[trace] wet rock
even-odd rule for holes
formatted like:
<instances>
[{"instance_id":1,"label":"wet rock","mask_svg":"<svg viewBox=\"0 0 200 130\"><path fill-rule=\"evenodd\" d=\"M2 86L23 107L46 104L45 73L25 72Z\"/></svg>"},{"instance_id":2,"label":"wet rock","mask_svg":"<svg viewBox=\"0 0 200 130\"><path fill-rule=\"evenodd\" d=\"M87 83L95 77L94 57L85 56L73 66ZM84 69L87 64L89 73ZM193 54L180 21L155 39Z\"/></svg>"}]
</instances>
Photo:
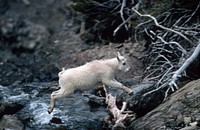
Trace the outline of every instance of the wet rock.
<instances>
[{"instance_id":1,"label":"wet rock","mask_svg":"<svg viewBox=\"0 0 200 130\"><path fill-rule=\"evenodd\" d=\"M19 100L20 97L19 96L15 96L11 95L14 91L15 94L15 90L12 88L10 89L6 87L0 85L0 94L1 92L0 101L0 119L3 115L10 114L15 114L19 111L24 107L22 103L18 102L16 101Z\"/></svg>"},{"instance_id":2,"label":"wet rock","mask_svg":"<svg viewBox=\"0 0 200 130\"><path fill-rule=\"evenodd\" d=\"M154 89L154 87L152 83L139 83L141 84L136 84L132 86L133 93L132 95L128 95L125 93L123 93L117 97L117 102L122 103L120 102L126 101L128 104L128 108L136 113L137 117L140 117L144 115L155 108L156 107L160 104L161 104L164 98L164 92L162 91L156 91L149 94L146 94L149 92Z\"/></svg>"},{"instance_id":3,"label":"wet rock","mask_svg":"<svg viewBox=\"0 0 200 130\"><path fill-rule=\"evenodd\" d=\"M4 130L23 130L24 129L24 125L23 124L18 118L16 115L5 115L1 118L0 123L0 128Z\"/></svg>"},{"instance_id":4,"label":"wet rock","mask_svg":"<svg viewBox=\"0 0 200 130\"><path fill-rule=\"evenodd\" d=\"M4 103L1 102L0 105L0 119L3 115L10 114L15 114L16 113L23 108L23 105L15 103L12 104Z\"/></svg>"},{"instance_id":5,"label":"wet rock","mask_svg":"<svg viewBox=\"0 0 200 130\"><path fill-rule=\"evenodd\" d=\"M54 117L49 121L52 123L58 124L62 124L62 120L60 118Z\"/></svg>"},{"instance_id":6,"label":"wet rock","mask_svg":"<svg viewBox=\"0 0 200 130\"><path fill-rule=\"evenodd\" d=\"M99 107L105 105L105 97L100 97L95 95L89 94L87 94L83 95L89 98L88 104L89 104L91 108L94 108Z\"/></svg>"}]
</instances>

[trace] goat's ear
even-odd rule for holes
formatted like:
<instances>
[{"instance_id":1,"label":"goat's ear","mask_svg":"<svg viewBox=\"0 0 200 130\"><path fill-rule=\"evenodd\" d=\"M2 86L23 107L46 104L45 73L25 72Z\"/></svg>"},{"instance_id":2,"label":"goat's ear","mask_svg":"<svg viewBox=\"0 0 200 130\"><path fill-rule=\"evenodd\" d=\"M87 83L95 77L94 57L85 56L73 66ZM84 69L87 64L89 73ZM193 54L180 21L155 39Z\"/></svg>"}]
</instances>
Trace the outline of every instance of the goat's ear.
<instances>
[{"instance_id":1,"label":"goat's ear","mask_svg":"<svg viewBox=\"0 0 200 130\"><path fill-rule=\"evenodd\" d=\"M118 58L122 55L118 52L117 53L117 60L120 61L120 58Z\"/></svg>"}]
</instances>

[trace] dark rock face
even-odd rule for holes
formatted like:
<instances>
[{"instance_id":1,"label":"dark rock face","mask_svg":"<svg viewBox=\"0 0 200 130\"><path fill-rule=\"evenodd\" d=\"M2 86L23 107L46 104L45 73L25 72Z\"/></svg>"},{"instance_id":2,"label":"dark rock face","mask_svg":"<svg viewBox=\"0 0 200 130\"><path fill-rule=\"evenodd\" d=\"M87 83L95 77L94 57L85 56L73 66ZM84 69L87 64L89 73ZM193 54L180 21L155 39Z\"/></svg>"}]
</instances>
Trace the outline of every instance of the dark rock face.
<instances>
[{"instance_id":1,"label":"dark rock face","mask_svg":"<svg viewBox=\"0 0 200 130\"><path fill-rule=\"evenodd\" d=\"M0 7L0 15L4 14L8 8L8 1L2 0L0 0L0 4L1 2Z\"/></svg>"},{"instance_id":2,"label":"dark rock face","mask_svg":"<svg viewBox=\"0 0 200 130\"><path fill-rule=\"evenodd\" d=\"M65 11L69 3L64 0L57 2L53 0L35 1L28 1L31 3L27 5L26 1L17 0L15 1L8 1L2 0L0 3L0 40L0 85L9 85L13 83L29 82L36 81L51 81L57 78L58 69L55 64L55 62L52 62L52 51L49 49L55 47L50 43L50 39L56 34L61 31L62 26L65 21L66 16L70 15L70 10ZM57 59L57 55L54 53L54 59Z\"/></svg>"},{"instance_id":3,"label":"dark rock face","mask_svg":"<svg viewBox=\"0 0 200 130\"><path fill-rule=\"evenodd\" d=\"M1 43L0 51L1 49L0 56L1 65L0 63L0 69L2 73L0 75L0 81L2 85L10 85L8 84L17 82L18 83L25 79L34 80L34 78L37 78L36 75L39 72L35 72L34 69L36 69L37 63L41 66L45 64L44 57L48 54L41 54L42 50L39 50L43 44L48 42L48 39L49 33L45 27L41 25L35 24L29 21L24 21L21 19L9 19L4 21L3 22L4 18L1 23L1 36L0 45ZM42 71L41 67L40 70L38 71Z\"/></svg>"},{"instance_id":4,"label":"dark rock face","mask_svg":"<svg viewBox=\"0 0 200 130\"><path fill-rule=\"evenodd\" d=\"M183 128L189 125L194 122L199 122L200 112L200 106L199 102L200 98L200 90L199 88L200 84L200 80L196 80L189 83L182 88L178 90L173 94L170 97L167 101L160 105L155 109L143 117L139 119L134 121L131 125L130 129L135 130L156 130L173 129L171 130L179 129ZM192 129L200 129L197 125Z\"/></svg>"}]
</instances>

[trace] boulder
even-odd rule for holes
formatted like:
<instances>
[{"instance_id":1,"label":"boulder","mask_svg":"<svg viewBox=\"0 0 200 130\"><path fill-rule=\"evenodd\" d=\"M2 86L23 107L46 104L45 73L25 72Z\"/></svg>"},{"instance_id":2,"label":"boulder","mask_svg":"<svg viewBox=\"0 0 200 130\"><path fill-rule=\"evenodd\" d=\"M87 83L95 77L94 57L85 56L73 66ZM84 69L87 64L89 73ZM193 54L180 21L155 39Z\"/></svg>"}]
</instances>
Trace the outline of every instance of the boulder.
<instances>
[{"instance_id":1,"label":"boulder","mask_svg":"<svg viewBox=\"0 0 200 130\"><path fill-rule=\"evenodd\" d=\"M132 122L131 126L130 124L130 129L133 130L162 130L167 129L171 130L178 129L184 129L185 127L192 126L194 130L195 129L200 129L199 125L200 115L200 102L199 104L200 98L200 88L199 90L200 84L200 79L190 82L183 87L178 90L169 97L170 98L160 105L155 109L144 116ZM192 125L192 124L196 124L197 125Z\"/></svg>"},{"instance_id":2,"label":"boulder","mask_svg":"<svg viewBox=\"0 0 200 130\"><path fill-rule=\"evenodd\" d=\"M23 124L18 118L16 115L5 115L1 118L0 123L0 128L4 130L23 130L24 129L24 125Z\"/></svg>"}]
</instances>

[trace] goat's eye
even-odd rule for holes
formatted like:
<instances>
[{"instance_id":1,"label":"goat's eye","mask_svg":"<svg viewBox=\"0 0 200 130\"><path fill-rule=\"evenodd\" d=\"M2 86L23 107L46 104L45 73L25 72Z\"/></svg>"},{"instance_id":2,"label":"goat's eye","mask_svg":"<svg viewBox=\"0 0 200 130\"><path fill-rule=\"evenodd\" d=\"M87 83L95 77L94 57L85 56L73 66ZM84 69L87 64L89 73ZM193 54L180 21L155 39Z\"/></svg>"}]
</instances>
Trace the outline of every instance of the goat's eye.
<instances>
[{"instance_id":1,"label":"goat's eye","mask_svg":"<svg viewBox=\"0 0 200 130\"><path fill-rule=\"evenodd\" d=\"M122 65L126 65L125 61L124 63L123 61Z\"/></svg>"}]
</instances>

